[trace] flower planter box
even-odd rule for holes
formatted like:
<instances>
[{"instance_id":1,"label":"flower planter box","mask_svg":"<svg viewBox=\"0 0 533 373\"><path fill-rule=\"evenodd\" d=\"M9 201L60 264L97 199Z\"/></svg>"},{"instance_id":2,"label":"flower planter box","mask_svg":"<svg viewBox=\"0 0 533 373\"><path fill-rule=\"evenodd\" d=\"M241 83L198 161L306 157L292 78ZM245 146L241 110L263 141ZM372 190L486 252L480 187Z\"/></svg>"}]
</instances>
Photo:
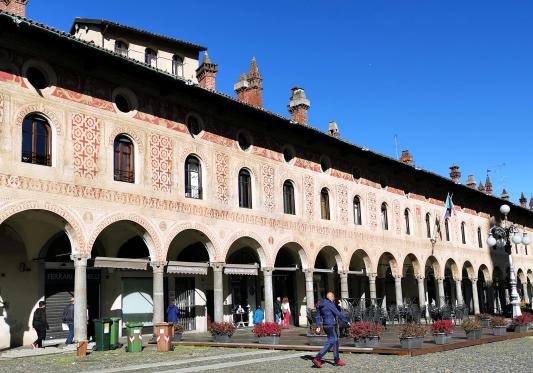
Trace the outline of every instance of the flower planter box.
<instances>
[{"instance_id":1,"label":"flower planter box","mask_svg":"<svg viewBox=\"0 0 533 373\"><path fill-rule=\"evenodd\" d=\"M422 343L424 339L423 337L403 337L405 338L400 338L400 343L402 348L407 349L420 348L422 347Z\"/></svg>"},{"instance_id":2,"label":"flower planter box","mask_svg":"<svg viewBox=\"0 0 533 373\"><path fill-rule=\"evenodd\" d=\"M217 334L213 335L214 342L221 343L230 343L231 341L231 336L227 335L215 335Z\"/></svg>"},{"instance_id":3,"label":"flower planter box","mask_svg":"<svg viewBox=\"0 0 533 373\"><path fill-rule=\"evenodd\" d=\"M354 341L355 347L362 348L375 348L379 346L380 338L379 336L369 336L371 337L362 338L356 341Z\"/></svg>"},{"instance_id":4,"label":"flower planter box","mask_svg":"<svg viewBox=\"0 0 533 373\"><path fill-rule=\"evenodd\" d=\"M498 336L505 336L507 333L507 327L505 326L493 326L493 335Z\"/></svg>"},{"instance_id":5,"label":"flower planter box","mask_svg":"<svg viewBox=\"0 0 533 373\"><path fill-rule=\"evenodd\" d=\"M528 326L527 324L525 325L515 325L514 327L514 331L520 333L526 333L528 330Z\"/></svg>"},{"instance_id":6,"label":"flower planter box","mask_svg":"<svg viewBox=\"0 0 533 373\"><path fill-rule=\"evenodd\" d=\"M182 333L175 333L173 337L173 341L176 342L180 342L182 339Z\"/></svg>"},{"instance_id":7,"label":"flower planter box","mask_svg":"<svg viewBox=\"0 0 533 373\"><path fill-rule=\"evenodd\" d=\"M260 336L262 337L258 337L258 340L259 344L265 344L270 345L279 344L279 340L280 336Z\"/></svg>"},{"instance_id":8,"label":"flower planter box","mask_svg":"<svg viewBox=\"0 0 533 373\"><path fill-rule=\"evenodd\" d=\"M491 319L481 319L480 322L481 322L481 326L484 328L490 328L491 326Z\"/></svg>"},{"instance_id":9,"label":"flower planter box","mask_svg":"<svg viewBox=\"0 0 533 373\"><path fill-rule=\"evenodd\" d=\"M307 336L309 345L314 346L322 346L326 342L327 336L328 335L312 335L308 334Z\"/></svg>"},{"instance_id":10,"label":"flower planter box","mask_svg":"<svg viewBox=\"0 0 533 373\"><path fill-rule=\"evenodd\" d=\"M472 340L480 339L481 337L481 329L473 329L475 330L471 330L465 331L467 338L467 339Z\"/></svg>"},{"instance_id":11,"label":"flower planter box","mask_svg":"<svg viewBox=\"0 0 533 373\"><path fill-rule=\"evenodd\" d=\"M447 344L451 338L451 335L443 333L436 333L435 332L434 337L435 344L441 345L443 344Z\"/></svg>"}]
</instances>

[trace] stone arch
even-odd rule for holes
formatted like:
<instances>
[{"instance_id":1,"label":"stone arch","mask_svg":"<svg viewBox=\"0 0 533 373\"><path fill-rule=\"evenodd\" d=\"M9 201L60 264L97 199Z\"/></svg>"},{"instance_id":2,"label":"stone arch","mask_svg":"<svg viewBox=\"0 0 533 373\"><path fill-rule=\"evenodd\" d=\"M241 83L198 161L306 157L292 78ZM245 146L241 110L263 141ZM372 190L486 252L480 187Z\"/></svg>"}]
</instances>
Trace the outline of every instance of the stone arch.
<instances>
[{"instance_id":1,"label":"stone arch","mask_svg":"<svg viewBox=\"0 0 533 373\"><path fill-rule=\"evenodd\" d=\"M477 274L476 274L473 266L468 260L463 263L462 269L466 271L469 279L472 280L476 278L477 278Z\"/></svg>"},{"instance_id":2,"label":"stone arch","mask_svg":"<svg viewBox=\"0 0 533 373\"><path fill-rule=\"evenodd\" d=\"M161 245L158 234L152 224L145 219L135 214L121 214L123 213L109 216L102 221L93 231L87 243L88 256L97 238L102 232L106 228L116 222L123 221L129 221L137 224L145 231L145 235L142 237L149 251L151 261L156 262L161 261L165 261L165 256L163 255Z\"/></svg>"},{"instance_id":3,"label":"stone arch","mask_svg":"<svg viewBox=\"0 0 533 373\"><path fill-rule=\"evenodd\" d=\"M406 277L406 266L408 265L407 261L410 260L410 264L411 264L413 268L413 272L415 277L422 277L424 276L424 272L418 259L415 254L411 253L410 253L405 256L405 258L403 262L402 272L402 276Z\"/></svg>"},{"instance_id":4,"label":"stone arch","mask_svg":"<svg viewBox=\"0 0 533 373\"><path fill-rule=\"evenodd\" d=\"M529 282L533 283L533 272L530 268L527 272L527 278L531 281Z\"/></svg>"},{"instance_id":5,"label":"stone arch","mask_svg":"<svg viewBox=\"0 0 533 373\"><path fill-rule=\"evenodd\" d=\"M425 268L429 267L433 270L435 277L442 278L444 278L444 270L442 269L440 264L436 258L433 255L428 257L425 264Z\"/></svg>"},{"instance_id":6,"label":"stone arch","mask_svg":"<svg viewBox=\"0 0 533 373\"><path fill-rule=\"evenodd\" d=\"M108 141L109 145L113 146L115 140L118 135L123 134L129 137L133 140L135 145L138 147L139 151L143 151L144 147L143 135L137 131L131 128L127 127L115 127L109 136Z\"/></svg>"},{"instance_id":7,"label":"stone arch","mask_svg":"<svg viewBox=\"0 0 533 373\"><path fill-rule=\"evenodd\" d=\"M196 223L185 223L183 224L179 224L170 229L167 235L164 245L164 253L165 257L168 256L169 249L172 242L179 234L188 230L196 231L200 233L205 236L205 240L200 240L205 246L209 256L209 260L214 263L219 257L219 246L218 242L215 238L216 236L212 233L208 227L202 224Z\"/></svg>"},{"instance_id":8,"label":"stone arch","mask_svg":"<svg viewBox=\"0 0 533 373\"><path fill-rule=\"evenodd\" d=\"M518 278L521 282L523 284L527 282L527 279L524 271L520 268L517 271L517 280Z\"/></svg>"},{"instance_id":9,"label":"stone arch","mask_svg":"<svg viewBox=\"0 0 533 373\"><path fill-rule=\"evenodd\" d=\"M452 274L454 280L458 280L462 278L462 274L461 273L457 264L454 259L450 258L446 261L445 266L445 271L448 267L449 268Z\"/></svg>"},{"instance_id":10,"label":"stone arch","mask_svg":"<svg viewBox=\"0 0 533 373\"><path fill-rule=\"evenodd\" d=\"M310 255L306 251L303 245L295 240L290 239L282 241L282 244L278 245L276 250L275 248L275 253L273 250L273 266L277 256L280 250L284 247L288 247L297 252L302 268L300 268L304 271L310 268L309 262Z\"/></svg>"},{"instance_id":11,"label":"stone arch","mask_svg":"<svg viewBox=\"0 0 533 373\"><path fill-rule=\"evenodd\" d=\"M85 239L82 228L82 225L76 217L65 209L57 205L44 201L38 201L30 200L28 201L18 202L5 206L0 212L0 224L1 224L10 217L18 213L31 210L44 210L52 213L62 218L66 223L65 230L71 242L72 254L76 255L86 255Z\"/></svg>"},{"instance_id":12,"label":"stone arch","mask_svg":"<svg viewBox=\"0 0 533 373\"><path fill-rule=\"evenodd\" d=\"M245 232L241 231L232 235L226 242L225 249L223 253L223 260L221 261L226 261L230 252L232 248L239 240L243 240L243 243L253 248L256 252L259 258L261 267L264 268L268 268L273 266L272 258L268 254L268 247L260 236L253 232L249 231Z\"/></svg>"},{"instance_id":13,"label":"stone arch","mask_svg":"<svg viewBox=\"0 0 533 373\"><path fill-rule=\"evenodd\" d=\"M43 115L48 121L48 122L58 136L61 136L63 133L63 125L58 116L54 111L49 109L48 106L43 103L30 103L19 108L15 117L15 123L17 126L21 126L24 119L27 115L34 113Z\"/></svg>"},{"instance_id":14,"label":"stone arch","mask_svg":"<svg viewBox=\"0 0 533 373\"><path fill-rule=\"evenodd\" d=\"M350 262L349 265L351 265L353 259L358 258L359 258L363 261L364 267L365 272L367 275L373 273L374 267L372 260L365 250L361 249L358 249L354 252L353 252L350 258ZM354 269L357 270L359 269Z\"/></svg>"},{"instance_id":15,"label":"stone arch","mask_svg":"<svg viewBox=\"0 0 533 373\"><path fill-rule=\"evenodd\" d=\"M492 275L489 270L487 266L485 264L481 264L478 269L478 280L479 278L479 273L482 273L484 278L484 281L492 281Z\"/></svg>"},{"instance_id":16,"label":"stone arch","mask_svg":"<svg viewBox=\"0 0 533 373\"><path fill-rule=\"evenodd\" d=\"M392 253L388 252L383 252L380 256L377 263L376 272L379 277L385 277L386 273L386 268L383 264L390 266L391 272L393 276L397 277L401 276L401 272L396 259Z\"/></svg>"},{"instance_id":17,"label":"stone arch","mask_svg":"<svg viewBox=\"0 0 533 373\"><path fill-rule=\"evenodd\" d=\"M338 269L338 271L340 271L344 270L343 264L343 260L339 250L336 249L333 245L329 244L322 244L318 246L320 248L316 253L313 259L313 267L316 268L316 265L317 259L320 253L324 251L324 252L327 256L327 253L333 254L333 258L336 265ZM328 264L329 266L330 262L332 264L331 260Z\"/></svg>"}]
</instances>

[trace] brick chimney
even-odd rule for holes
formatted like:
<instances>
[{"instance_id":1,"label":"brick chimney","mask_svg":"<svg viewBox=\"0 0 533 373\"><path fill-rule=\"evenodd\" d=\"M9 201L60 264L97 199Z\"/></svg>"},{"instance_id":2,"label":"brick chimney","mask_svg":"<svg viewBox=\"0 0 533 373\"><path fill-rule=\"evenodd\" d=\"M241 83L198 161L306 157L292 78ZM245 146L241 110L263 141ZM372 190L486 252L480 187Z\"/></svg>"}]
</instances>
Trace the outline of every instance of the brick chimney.
<instances>
[{"instance_id":1,"label":"brick chimney","mask_svg":"<svg viewBox=\"0 0 533 373\"><path fill-rule=\"evenodd\" d=\"M239 80L234 86L234 90L237 94L238 100L260 108L262 108L262 77L259 71L256 61L254 56L250 64L250 70L248 75L242 73Z\"/></svg>"},{"instance_id":2,"label":"brick chimney","mask_svg":"<svg viewBox=\"0 0 533 373\"><path fill-rule=\"evenodd\" d=\"M408 165L413 166L414 162L413 157L410 155L409 150L403 150L400 158L399 161Z\"/></svg>"},{"instance_id":3,"label":"brick chimney","mask_svg":"<svg viewBox=\"0 0 533 373\"><path fill-rule=\"evenodd\" d=\"M200 85L211 90L216 90L216 76L218 69L218 65L211 62L207 51L205 51L202 63L196 71L196 74L199 85Z\"/></svg>"},{"instance_id":4,"label":"brick chimney","mask_svg":"<svg viewBox=\"0 0 533 373\"><path fill-rule=\"evenodd\" d=\"M500 198L507 201L509 200L509 193L507 192L505 188L502 191Z\"/></svg>"},{"instance_id":5,"label":"brick chimney","mask_svg":"<svg viewBox=\"0 0 533 373\"><path fill-rule=\"evenodd\" d=\"M340 134L338 126L336 122L337 121L330 121L328 124L328 133L332 136L338 138L340 138Z\"/></svg>"},{"instance_id":6,"label":"brick chimney","mask_svg":"<svg viewBox=\"0 0 533 373\"><path fill-rule=\"evenodd\" d=\"M485 188L482 182L479 182L478 189L477 187L478 191L483 192L485 192Z\"/></svg>"},{"instance_id":7,"label":"brick chimney","mask_svg":"<svg viewBox=\"0 0 533 373\"><path fill-rule=\"evenodd\" d=\"M0 11L4 11L10 13L11 13L17 16L25 17L27 2L28 4L29 0L0 0Z\"/></svg>"},{"instance_id":8,"label":"brick chimney","mask_svg":"<svg viewBox=\"0 0 533 373\"><path fill-rule=\"evenodd\" d=\"M521 196L519 200L520 204L520 205L522 208L526 208L527 200L527 199L522 191Z\"/></svg>"},{"instance_id":9,"label":"brick chimney","mask_svg":"<svg viewBox=\"0 0 533 373\"><path fill-rule=\"evenodd\" d=\"M493 192L492 185L489 175L487 175L485 184L485 188L486 194L492 196Z\"/></svg>"},{"instance_id":10,"label":"brick chimney","mask_svg":"<svg viewBox=\"0 0 533 373\"><path fill-rule=\"evenodd\" d=\"M298 87L293 87L291 90L291 95L288 107L288 110L291 115L292 120L297 122L301 124L308 124L308 116L307 112L310 107L310 101L306 98L305 93L303 89Z\"/></svg>"},{"instance_id":11,"label":"brick chimney","mask_svg":"<svg viewBox=\"0 0 533 373\"><path fill-rule=\"evenodd\" d=\"M460 182L461 172L459 172L459 166L455 165L452 165L450 168L451 172L450 173L450 177L454 183L458 184Z\"/></svg>"},{"instance_id":12,"label":"brick chimney","mask_svg":"<svg viewBox=\"0 0 533 373\"><path fill-rule=\"evenodd\" d=\"M469 188L475 189L476 185L476 182L473 175L469 175L466 182L466 186L471 187Z\"/></svg>"}]
</instances>

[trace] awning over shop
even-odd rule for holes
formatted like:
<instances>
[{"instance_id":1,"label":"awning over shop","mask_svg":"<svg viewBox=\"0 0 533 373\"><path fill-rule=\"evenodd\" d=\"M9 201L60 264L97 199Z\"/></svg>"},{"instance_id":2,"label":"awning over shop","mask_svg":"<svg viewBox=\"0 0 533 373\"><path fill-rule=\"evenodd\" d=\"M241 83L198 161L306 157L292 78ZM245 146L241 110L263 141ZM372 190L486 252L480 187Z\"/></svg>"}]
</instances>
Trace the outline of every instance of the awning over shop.
<instances>
[{"instance_id":1,"label":"awning over shop","mask_svg":"<svg viewBox=\"0 0 533 373\"><path fill-rule=\"evenodd\" d=\"M208 273L209 263L194 262L169 261L167 265L167 273L179 274L202 275L207 275Z\"/></svg>"},{"instance_id":2,"label":"awning over shop","mask_svg":"<svg viewBox=\"0 0 533 373\"><path fill-rule=\"evenodd\" d=\"M242 275L257 276L258 274L258 264L225 264L224 271L225 274L232 275Z\"/></svg>"},{"instance_id":3,"label":"awning over shop","mask_svg":"<svg viewBox=\"0 0 533 373\"><path fill-rule=\"evenodd\" d=\"M94 260L94 268L113 268L120 269L143 270L147 270L147 268L149 261L148 259L136 259L126 258L104 257L96 257Z\"/></svg>"}]
</instances>

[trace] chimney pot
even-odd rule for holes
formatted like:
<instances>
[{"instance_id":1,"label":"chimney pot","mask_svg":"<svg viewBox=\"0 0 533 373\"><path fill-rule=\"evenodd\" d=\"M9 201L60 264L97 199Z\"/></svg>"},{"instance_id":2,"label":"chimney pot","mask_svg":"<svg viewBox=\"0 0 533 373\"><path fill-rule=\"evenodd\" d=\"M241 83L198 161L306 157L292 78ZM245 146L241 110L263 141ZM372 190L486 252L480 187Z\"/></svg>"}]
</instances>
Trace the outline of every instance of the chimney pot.
<instances>
[{"instance_id":1,"label":"chimney pot","mask_svg":"<svg viewBox=\"0 0 533 373\"><path fill-rule=\"evenodd\" d=\"M338 126L336 122L337 121L330 121L328 124L328 131L330 135L339 138L340 136L340 134Z\"/></svg>"},{"instance_id":2,"label":"chimney pot","mask_svg":"<svg viewBox=\"0 0 533 373\"><path fill-rule=\"evenodd\" d=\"M500 198L507 201L509 200L509 193L507 192L505 188L502 191Z\"/></svg>"},{"instance_id":3,"label":"chimney pot","mask_svg":"<svg viewBox=\"0 0 533 373\"><path fill-rule=\"evenodd\" d=\"M27 4L30 0L13 0L9 1L3 0L4 1L0 1L0 11L2 11L10 13L20 17L25 17L26 10Z\"/></svg>"},{"instance_id":4,"label":"chimney pot","mask_svg":"<svg viewBox=\"0 0 533 373\"><path fill-rule=\"evenodd\" d=\"M450 168L451 172L450 173L450 177L454 183L458 184L460 182L461 172L459 172L459 166L455 165L452 165Z\"/></svg>"},{"instance_id":5,"label":"chimney pot","mask_svg":"<svg viewBox=\"0 0 533 373\"><path fill-rule=\"evenodd\" d=\"M207 88L212 90L216 90L216 76L218 69L218 65L211 62L207 51L205 51L202 63L196 71L196 74L198 82L202 87Z\"/></svg>"},{"instance_id":6,"label":"chimney pot","mask_svg":"<svg viewBox=\"0 0 533 373\"><path fill-rule=\"evenodd\" d=\"M466 184L467 186L473 189L476 187L476 182L473 175L469 175L467 179Z\"/></svg>"},{"instance_id":7,"label":"chimney pot","mask_svg":"<svg viewBox=\"0 0 533 373\"><path fill-rule=\"evenodd\" d=\"M242 73L239 80L234 86L234 90L237 94L238 100L259 108L263 108L262 101L262 77L259 71L256 61L254 56L250 64L250 70L248 75Z\"/></svg>"},{"instance_id":8,"label":"chimney pot","mask_svg":"<svg viewBox=\"0 0 533 373\"><path fill-rule=\"evenodd\" d=\"M414 162L413 157L410 155L409 150L403 150L400 158L400 162L401 162L408 165L413 166Z\"/></svg>"},{"instance_id":9,"label":"chimney pot","mask_svg":"<svg viewBox=\"0 0 533 373\"><path fill-rule=\"evenodd\" d=\"M307 124L308 120L308 116L307 112L310 107L310 101L305 97L305 92L302 88L296 87L291 88L291 96L289 101L288 110L291 115L292 120L301 124Z\"/></svg>"},{"instance_id":10,"label":"chimney pot","mask_svg":"<svg viewBox=\"0 0 533 373\"><path fill-rule=\"evenodd\" d=\"M526 208L527 200L527 199L522 191L521 196L519 200L520 204L520 205L522 208Z\"/></svg>"}]
</instances>

